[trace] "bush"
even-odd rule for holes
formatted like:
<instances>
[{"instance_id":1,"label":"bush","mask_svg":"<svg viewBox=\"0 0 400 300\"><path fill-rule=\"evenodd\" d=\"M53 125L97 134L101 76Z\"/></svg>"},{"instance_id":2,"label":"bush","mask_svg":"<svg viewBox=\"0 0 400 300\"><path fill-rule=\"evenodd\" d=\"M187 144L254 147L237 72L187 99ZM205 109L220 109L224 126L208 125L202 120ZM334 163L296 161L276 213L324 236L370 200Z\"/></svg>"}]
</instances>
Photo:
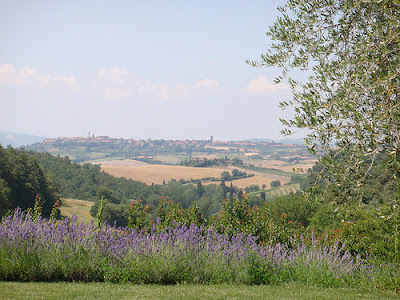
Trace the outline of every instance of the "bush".
<instances>
[{"instance_id":1,"label":"bush","mask_svg":"<svg viewBox=\"0 0 400 300\"><path fill-rule=\"evenodd\" d=\"M309 227L317 232L322 233L327 232L330 230L334 230L340 228L345 217L344 213L336 206L321 203L321 204L316 205L315 211L310 220Z\"/></svg>"},{"instance_id":2,"label":"bush","mask_svg":"<svg viewBox=\"0 0 400 300\"><path fill-rule=\"evenodd\" d=\"M279 180L275 180L271 182L271 188L277 187L281 186L281 182Z\"/></svg>"},{"instance_id":3,"label":"bush","mask_svg":"<svg viewBox=\"0 0 400 300\"><path fill-rule=\"evenodd\" d=\"M309 226L311 219L313 215L318 208L318 204L312 203L299 193L274 198L272 201L268 202L268 206L272 211L276 211L279 216L284 212L287 216L287 220L292 222L296 225L305 227Z\"/></svg>"},{"instance_id":4,"label":"bush","mask_svg":"<svg viewBox=\"0 0 400 300\"><path fill-rule=\"evenodd\" d=\"M340 237L339 237L352 253L361 255L365 257L369 255L377 258L382 261L389 262L395 262L400 263L400 217L398 204L387 204L377 208L367 210L361 207L355 207L350 210L348 218L353 220L344 223Z\"/></svg>"}]
</instances>

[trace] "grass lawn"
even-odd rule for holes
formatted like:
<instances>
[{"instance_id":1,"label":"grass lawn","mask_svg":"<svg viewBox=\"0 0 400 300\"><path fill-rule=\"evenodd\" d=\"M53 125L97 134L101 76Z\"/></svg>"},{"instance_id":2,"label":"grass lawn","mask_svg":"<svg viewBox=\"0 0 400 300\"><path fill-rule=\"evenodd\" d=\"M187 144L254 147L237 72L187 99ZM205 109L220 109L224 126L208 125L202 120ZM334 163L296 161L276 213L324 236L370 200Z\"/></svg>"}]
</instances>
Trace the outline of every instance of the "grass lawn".
<instances>
[{"instance_id":1,"label":"grass lawn","mask_svg":"<svg viewBox=\"0 0 400 300\"><path fill-rule=\"evenodd\" d=\"M24 283L16 282L0 282L0 299L175 299L285 299L400 299L400 295L394 293L375 291L369 291L346 288L324 288L310 287L297 284L293 284L277 286L251 286L229 285L173 285L169 286L153 285L140 285L120 284L98 283L38 283L28 282Z\"/></svg>"}]
</instances>

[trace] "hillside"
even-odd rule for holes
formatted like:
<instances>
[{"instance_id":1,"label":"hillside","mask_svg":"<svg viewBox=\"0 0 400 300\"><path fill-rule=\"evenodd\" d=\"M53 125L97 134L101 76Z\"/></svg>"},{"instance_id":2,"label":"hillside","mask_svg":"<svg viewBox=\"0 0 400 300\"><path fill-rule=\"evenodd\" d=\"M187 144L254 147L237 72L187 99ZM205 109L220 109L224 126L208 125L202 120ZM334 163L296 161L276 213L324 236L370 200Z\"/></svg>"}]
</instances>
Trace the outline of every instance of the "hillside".
<instances>
[{"instance_id":1,"label":"hillside","mask_svg":"<svg viewBox=\"0 0 400 300\"><path fill-rule=\"evenodd\" d=\"M249 179L231 182L236 186L242 189L252 185L266 186L270 187L271 181L278 180L283 184L289 182L294 170L301 170L305 172L314 165L315 161L310 155L304 145L277 143L271 140L224 141L202 140L144 140L122 139L105 136L88 136L51 139L30 146L29 149L39 152L46 152L54 155L67 156L72 162L89 163L101 165L101 170L117 177L123 177L149 184L160 184L167 183L172 180L190 182L200 179L204 182L217 181L209 178L219 178L222 172L237 169L254 176L253 180ZM226 182L232 179L225 179Z\"/></svg>"},{"instance_id":2,"label":"hillside","mask_svg":"<svg viewBox=\"0 0 400 300\"><path fill-rule=\"evenodd\" d=\"M8 146L9 145L13 147L27 146L32 144L37 143L43 142L46 138L46 137L37 136L28 134L15 133L11 132L0 132L0 144L4 146Z\"/></svg>"},{"instance_id":3,"label":"hillside","mask_svg":"<svg viewBox=\"0 0 400 300\"><path fill-rule=\"evenodd\" d=\"M90 214L90 210L94 203L90 201L80 200L76 199L64 198L65 199L61 199L62 204L60 207L61 216L63 217L67 217L71 219L74 216L78 217L77 218L77 222L79 223L83 222L84 224L88 224L94 219Z\"/></svg>"},{"instance_id":4,"label":"hillside","mask_svg":"<svg viewBox=\"0 0 400 300\"><path fill-rule=\"evenodd\" d=\"M54 182L61 197L74 199L95 201L90 215L95 216L99 206L99 199L103 196L105 200L105 214L108 222L118 221L121 226L126 225L129 203L133 200L141 200L142 206L150 205L149 217L153 218L156 214L159 201L163 197L185 208L191 207L194 202L198 203L201 213L207 218L221 211L222 199L235 195L240 198L244 191L252 192L250 202L257 205L276 196L299 191L298 181L291 182L293 173L285 171L291 166L306 165L311 159L306 154L304 146L252 141L232 142L204 141L126 140L107 137L88 137L86 138L67 138L49 139L28 147L35 150L15 150L36 160L49 180ZM280 190L279 194L267 192L272 186L272 182L277 182L281 185L293 183L290 187ZM90 158L91 164L78 162ZM268 162L281 162L272 166ZM49 153L58 153L57 157Z\"/></svg>"},{"instance_id":5,"label":"hillside","mask_svg":"<svg viewBox=\"0 0 400 300\"><path fill-rule=\"evenodd\" d=\"M122 226L126 226L126 213L129 208L129 202L133 200L142 200L142 205L150 205L150 212L149 216L155 216L159 202L162 197L171 200L185 208L189 207L197 200L202 212L206 217L221 210L221 201L224 197L224 189L218 185L205 186L201 190L195 185L185 185L176 181L168 183L164 185L157 185L151 186L141 182L123 178L117 178L101 171L98 165L85 164L81 165L68 159L68 157L57 157L47 153L40 153L21 149L17 150L12 150L25 156L38 163L37 169L43 170L49 180L55 184L60 195L64 198L69 198L94 201L98 205L98 201L103 195L105 202L104 212L106 216L105 220L112 224L115 220L119 220L123 223L117 223ZM96 215L98 206L96 206L92 212L92 216ZM233 191L239 194L239 191Z\"/></svg>"}]
</instances>

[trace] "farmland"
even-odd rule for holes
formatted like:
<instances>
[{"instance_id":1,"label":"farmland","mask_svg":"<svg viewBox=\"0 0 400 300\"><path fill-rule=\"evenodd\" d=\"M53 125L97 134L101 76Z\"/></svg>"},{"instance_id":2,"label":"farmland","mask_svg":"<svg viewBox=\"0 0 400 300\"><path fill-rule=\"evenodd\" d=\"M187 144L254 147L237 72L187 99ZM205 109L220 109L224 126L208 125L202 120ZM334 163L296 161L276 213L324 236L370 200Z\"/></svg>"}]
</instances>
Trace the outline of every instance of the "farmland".
<instances>
[{"instance_id":1,"label":"farmland","mask_svg":"<svg viewBox=\"0 0 400 300\"><path fill-rule=\"evenodd\" d=\"M66 198L61 200L62 201L62 205L60 207L61 216L71 218L74 216L77 216L77 221L78 223L82 222L85 224L89 224L93 218L90 214L90 209L93 205L94 203L90 201L87 201L75 199Z\"/></svg>"},{"instance_id":2,"label":"farmland","mask_svg":"<svg viewBox=\"0 0 400 300\"><path fill-rule=\"evenodd\" d=\"M129 166L114 165L102 165L101 169L110 174L116 177L124 177L149 184L162 184L164 180L168 183L172 178L177 180L181 179L188 180L192 178L195 179L200 179L206 177L214 177L219 178L224 170L223 169L209 168L196 168L177 166L155 165Z\"/></svg>"},{"instance_id":3,"label":"farmland","mask_svg":"<svg viewBox=\"0 0 400 300\"><path fill-rule=\"evenodd\" d=\"M103 167L117 166L130 167L136 167L148 165L150 164L136 160L125 159L123 160L116 160L100 161L95 163L98 164L102 166Z\"/></svg>"},{"instance_id":4,"label":"farmland","mask_svg":"<svg viewBox=\"0 0 400 300\"><path fill-rule=\"evenodd\" d=\"M302 169L306 172L315 162L308 152L306 146L299 144L287 144L270 140L224 141L202 140L149 140L120 139L104 136L96 136L48 139L43 142L32 145L30 149L69 157L73 161L81 163L89 163L101 165L103 171L116 177L123 177L149 184L160 184L167 183L172 180L181 180L188 181L208 178L202 182L209 184L210 178L221 179L221 172L237 169L250 175L255 175L251 178L234 178L232 184L241 189L254 185L270 187L271 182L278 180L283 184L288 183L294 169ZM230 179L224 179L230 184Z\"/></svg>"},{"instance_id":5,"label":"farmland","mask_svg":"<svg viewBox=\"0 0 400 300\"><path fill-rule=\"evenodd\" d=\"M276 180L280 180L282 184L288 183L290 180L288 177L278 176L266 174L266 176L257 176L246 178L231 181L227 181L226 184L230 184L231 183L235 186L241 189L243 189L249 186L254 185L259 185L260 187L264 184L269 188L271 184L272 181Z\"/></svg>"},{"instance_id":6,"label":"farmland","mask_svg":"<svg viewBox=\"0 0 400 300\"><path fill-rule=\"evenodd\" d=\"M306 160L301 163L294 163L294 164L286 162L279 160L263 160L259 162L258 166L260 166L266 168L273 168L281 170L287 172L292 172L293 169L297 170L298 169L303 169L305 173L309 168L311 168L315 165L316 161L314 160Z\"/></svg>"},{"instance_id":7,"label":"farmland","mask_svg":"<svg viewBox=\"0 0 400 300\"><path fill-rule=\"evenodd\" d=\"M124 177L143 182L147 184L161 184L164 182L168 182L173 179L177 180L181 179L185 180L198 179L209 177L219 178L222 172L234 170L236 167L203 168L188 167L169 165L153 165L147 164L133 160L116 160L114 161L110 161L100 162L101 168L104 172L108 173L116 177ZM290 181L289 177L282 176L244 170L250 174L254 174L257 176L230 181L226 181L227 185L231 183L235 186L242 189L251 185L257 185L261 186L264 184L269 188L273 180L280 180L283 185Z\"/></svg>"}]
</instances>

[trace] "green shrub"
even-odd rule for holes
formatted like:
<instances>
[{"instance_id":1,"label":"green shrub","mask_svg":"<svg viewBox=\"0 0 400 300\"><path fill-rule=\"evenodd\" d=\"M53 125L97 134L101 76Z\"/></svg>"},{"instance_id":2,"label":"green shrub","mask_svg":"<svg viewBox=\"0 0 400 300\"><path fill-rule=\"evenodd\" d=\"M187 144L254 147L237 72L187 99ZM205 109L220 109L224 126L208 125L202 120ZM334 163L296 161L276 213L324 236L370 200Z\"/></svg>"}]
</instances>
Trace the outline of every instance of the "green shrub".
<instances>
[{"instance_id":1,"label":"green shrub","mask_svg":"<svg viewBox=\"0 0 400 300\"><path fill-rule=\"evenodd\" d=\"M400 262L399 244L400 240L400 217L398 204L386 204L379 207L371 209L366 209L363 207L356 207L351 209L349 213L351 221L345 222L341 234L340 239L352 253L364 256L370 255L386 262Z\"/></svg>"},{"instance_id":2,"label":"green shrub","mask_svg":"<svg viewBox=\"0 0 400 300\"><path fill-rule=\"evenodd\" d=\"M291 221L297 225L302 225L300 226L306 227L310 224L311 218L315 212L318 208L318 205L307 200L304 196L299 193L293 194L274 198L272 201L268 202L268 206L271 210L276 212L279 216L284 212L287 216L287 220Z\"/></svg>"}]
</instances>

